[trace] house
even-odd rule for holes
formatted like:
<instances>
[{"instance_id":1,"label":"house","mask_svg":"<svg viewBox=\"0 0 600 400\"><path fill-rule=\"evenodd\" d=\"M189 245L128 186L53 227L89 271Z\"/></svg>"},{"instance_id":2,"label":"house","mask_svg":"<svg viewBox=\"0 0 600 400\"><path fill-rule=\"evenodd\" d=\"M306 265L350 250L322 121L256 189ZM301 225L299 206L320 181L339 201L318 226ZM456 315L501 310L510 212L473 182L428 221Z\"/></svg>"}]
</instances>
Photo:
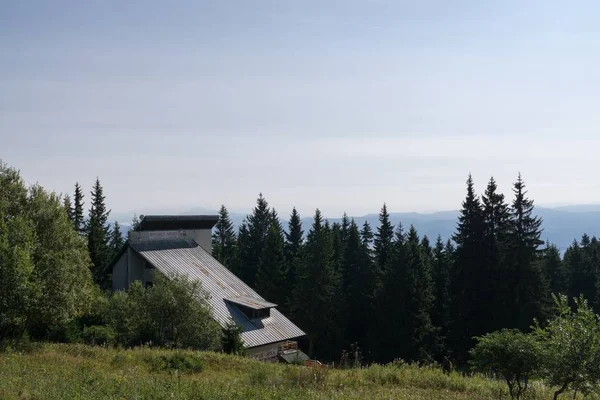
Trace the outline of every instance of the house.
<instances>
[{"instance_id":1,"label":"house","mask_svg":"<svg viewBox=\"0 0 600 400\"><path fill-rule=\"evenodd\" d=\"M223 326L232 319L242 330L241 336L249 356L263 360L278 360L286 351L286 359L290 341L306 335L303 331L295 325L277 309L277 305L263 298L219 262L211 256L212 242L212 229L218 220L218 216L195 215L193 216L144 216L136 230L129 232L127 241L109 268L112 268L112 287L114 291L127 289L133 281L139 280L146 286L152 285L156 270L168 276L175 274L182 275L201 282L202 287L209 295L209 300L214 318Z\"/></svg>"}]
</instances>

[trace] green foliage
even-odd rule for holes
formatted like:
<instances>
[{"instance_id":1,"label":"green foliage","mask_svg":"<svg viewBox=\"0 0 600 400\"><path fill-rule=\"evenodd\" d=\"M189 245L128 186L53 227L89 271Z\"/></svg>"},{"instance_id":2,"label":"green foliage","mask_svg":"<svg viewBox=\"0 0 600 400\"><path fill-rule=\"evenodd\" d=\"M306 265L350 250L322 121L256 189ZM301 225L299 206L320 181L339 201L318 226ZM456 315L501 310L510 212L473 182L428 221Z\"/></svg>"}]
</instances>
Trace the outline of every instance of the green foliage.
<instances>
[{"instance_id":1,"label":"green foliage","mask_svg":"<svg viewBox=\"0 0 600 400\"><path fill-rule=\"evenodd\" d=\"M315 213L313 224L308 234L302 261L297 272L297 283L294 294L294 314L303 330L308 334L310 341L309 356L315 356L315 344L335 332L335 327L332 323L335 310L332 306L338 283L338 278L334 267L334 263L331 236L326 226L323 225L323 218L318 208Z\"/></svg>"},{"instance_id":2,"label":"green foliage","mask_svg":"<svg viewBox=\"0 0 600 400\"><path fill-rule=\"evenodd\" d=\"M110 233L109 247L111 251L111 259L120 251L124 244L125 240L121 231L120 224L116 220Z\"/></svg>"},{"instance_id":3,"label":"green foliage","mask_svg":"<svg viewBox=\"0 0 600 400\"><path fill-rule=\"evenodd\" d=\"M279 228L278 224L273 224L270 229L260 259L257 273L256 282L257 291L266 299L285 308L290 290L287 278L287 268L284 250L284 246L283 235Z\"/></svg>"},{"instance_id":4,"label":"green foliage","mask_svg":"<svg viewBox=\"0 0 600 400\"><path fill-rule=\"evenodd\" d=\"M237 240L233 224L230 218L229 213L226 207L222 205L219 212L219 219L214 228L214 232L212 236L212 247L213 256L222 264L231 270L235 270L234 266L237 242Z\"/></svg>"},{"instance_id":5,"label":"green foliage","mask_svg":"<svg viewBox=\"0 0 600 400\"><path fill-rule=\"evenodd\" d=\"M296 283L296 268L301 257L301 252L303 244L304 233L300 216L295 207L294 207L290 216L287 233L285 231L285 243L284 245L285 255L288 267L288 282L290 287L294 287Z\"/></svg>"},{"instance_id":6,"label":"green foliage","mask_svg":"<svg viewBox=\"0 0 600 400\"><path fill-rule=\"evenodd\" d=\"M92 325L94 326L85 327L83 328L82 337L83 341L88 344L93 345L99 345L110 346L115 344L116 336L116 332L112 327L104 325Z\"/></svg>"},{"instance_id":7,"label":"green foliage","mask_svg":"<svg viewBox=\"0 0 600 400\"><path fill-rule=\"evenodd\" d=\"M542 363L543 375L548 384L559 389L555 391L554 399L567 390L571 390L587 394L598 391L600 378L600 322L598 317L592 310L583 296L575 299L575 312L570 308L566 296L554 296L558 315L548 321L547 325L543 327L536 325L534 333L543 343Z\"/></svg>"},{"instance_id":8,"label":"green foliage","mask_svg":"<svg viewBox=\"0 0 600 400\"><path fill-rule=\"evenodd\" d=\"M387 266L393 250L392 251L394 232L394 228L390 221L389 215L386 204L384 203L379 215L379 220L380 224L374 238L374 250L377 266L380 272L383 272Z\"/></svg>"},{"instance_id":9,"label":"green foliage","mask_svg":"<svg viewBox=\"0 0 600 400\"><path fill-rule=\"evenodd\" d=\"M541 345L534 337L513 329L505 329L476 338L478 343L470 352L472 359L472 366L479 372L500 376L507 384L512 399L520 399L526 391L529 385L530 378L538 372L541 361Z\"/></svg>"},{"instance_id":10,"label":"green foliage","mask_svg":"<svg viewBox=\"0 0 600 400\"><path fill-rule=\"evenodd\" d=\"M89 212L89 218L87 222L86 230L88 241L88 247L90 258L92 262L92 271L95 283L104 288L109 288L108 276L105 269L110 262L112 257L112 252L109 246L110 238L110 229L107 223L107 220L110 213L105 204L105 197L99 179L96 179L91 195L91 206Z\"/></svg>"},{"instance_id":11,"label":"green foliage","mask_svg":"<svg viewBox=\"0 0 600 400\"><path fill-rule=\"evenodd\" d=\"M117 292L111 296L107 305L105 321L116 333L116 342L124 346L132 346L146 344L172 348L189 348L209 350L215 350L220 348L221 329L212 317L206 298L206 294L202 290L199 283L177 275L168 278L157 273L153 287L144 288L139 281L134 282L127 292Z\"/></svg>"},{"instance_id":12,"label":"green foliage","mask_svg":"<svg viewBox=\"0 0 600 400\"><path fill-rule=\"evenodd\" d=\"M226 325L222 330L221 345L224 352L228 354L239 355L245 355L245 348L242 341L241 336L242 329L233 321L229 321Z\"/></svg>"},{"instance_id":13,"label":"green foliage","mask_svg":"<svg viewBox=\"0 0 600 400\"><path fill-rule=\"evenodd\" d=\"M48 336L51 326L66 324L85 312L88 308L91 291L91 281L88 269L89 259L83 242L73 229L65 211L60 197L53 193L48 193L37 184L27 189L17 171L0 163L0 288L0 341L11 338L18 339L26 332L35 338L44 338Z\"/></svg>"},{"instance_id":14,"label":"green foliage","mask_svg":"<svg viewBox=\"0 0 600 400\"><path fill-rule=\"evenodd\" d=\"M74 201L72 219L72 221L75 231L81 235L85 235L86 231L84 215L84 196L83 191L79 183L75 183Z\"/></svg>"}]
</instances>

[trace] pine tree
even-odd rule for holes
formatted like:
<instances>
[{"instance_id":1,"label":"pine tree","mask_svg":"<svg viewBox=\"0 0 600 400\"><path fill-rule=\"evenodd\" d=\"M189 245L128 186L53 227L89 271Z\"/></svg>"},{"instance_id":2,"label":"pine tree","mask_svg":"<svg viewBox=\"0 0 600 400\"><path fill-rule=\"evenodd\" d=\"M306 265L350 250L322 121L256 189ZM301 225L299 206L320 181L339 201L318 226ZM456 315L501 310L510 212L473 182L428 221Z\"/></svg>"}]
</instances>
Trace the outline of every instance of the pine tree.
<instances>
[{"instance_id":1,"label":"pine tree","mask_svg":"<svg viewBox=\"0 0 600 400\"><path fill-rule=\"evenodd\" d=\"M109 283L107 280L107 274L105 269L111 260L111 250L109 246L110 232L107 221L110 211L106 209L105 198L99 179L97 178L91 194L91 206L89 212L89 219L87 225L88 248L91 260L93 265L92 270L95 282L102 287L107 287Z\"/></svg>"},{"instance_id":2,"label":"pine tree","mask_svg":"<svg viewBox=\"0 0 600 400\"><path fill-rule=\"evenodd\" d=\"M401 224L398 224L393 239L388 266L381 274L375 294L375 309L373 317L374 321L369 336L369 346L374 360L382 363L389 362L401 356L398 337L404 326L404 312L405 306L402 302L401 291L404 283L406 266L405 239Z\"/></svg>"},{"instance_id":3,"label":"pine tree","mask_svg":"<svg viewBox=\"0 0 600 400\"><path fill-rule=\"evenodd\" d=\"M470 174L467 180L467 195L462 205L458 220L457 231L452 238L456 244L454 267L451 284L451 321L449 337L450 346L454 351L453 357L460 363L466 359L468 350L473 346L473 337L486 333L481 325L481 321L485 321L486 317L484 305L490 300L480 285L482 278L482 266L485 262L483 248L483 219L481 203L476 195L472 178Z\"/></svg>"},{"instance_id":4,"label":"pine tree","mask_svg":"<svg viewBox=\"0 0 600 400\"><path fill-rule=\"evenodd\" d=\"M349 224L347 242L344 250L343 263L343 304L345 324L345 346L356 344L364 348L367 344L367 338L374 309L373 304L373 297L376 285L376 275L368 247L363 242L358 227L353 219Z\"/></svg>"},{"instance_id":5,"label":"pine tree","mask_svg":"<svg viewBox=\"0 0 600 400\"><path fill-rule=\"evenodd\" d=\"M432 277L435 298L434 305L432 312L432 322L435 326L440 327L443 334L446 335L449 321L450 291L450 279L451 267L452 251L450 242L445 246L440 236L438 235L433 252ZM450 251L446 246L450 245Z\"/></svg>"},{"instance_id":6,"label":"pine tree","mask_svg":"<svg viewBox=\"0 0 600 400\"><path fill-rule=\"evenodd\" d=\"M273 215L266 200L261 193L257 200L257 204L250 215L247 216L245 226L247 232L240 231L238 237L238 243L240 247L239 260L238 258L240 278L251 287L255 287L257 270L268 233L273 221Z\"/></svg>"},{"instance_id":7,"label":"pine tree","mask_svg":"<svg viewBox=\"0 0 600 400\"><path fill-rule=\"evenodd\" d=\"M73 224L76 231L81 235L86 235L86 229L84 217L84 196L83 191L79 183L76 183L75 186L74 200L73 211Z\"/></svg>"},{"instance_id":8,"label":"pine tree","mask_svg":"<svg viewBox=\"0 0 600 400\"><path fill-rule=\"evenodd\" d=\"M538 216L533 216L534 201L526 197L525 185L519 173L513 189L515 197L511 207L511 216L510 245L509 252L513 257L512 261L515 275L515 287L514 304L512 310L515 317L514 326L524 331L529 328L534 318L542 318L543 316L548 289L543 278L540 264L536 261L540 253L539 247L544 242L540 239L542 231L541 227L542 221Z\"/></svg>"},{"instance_id":9,"label":"pine tree","mask_svg":"<svg viewBox=\"0 0 600 400\"><path fill-rule=\"evenodd\" d=\"M123 246L125 242L123 235L121 231L120 225L116 220L113 227L113 228L110 234L110 239L109 246L111 250L112 256L111 254L111 259L120 251Z\"/></svg>"},{"instance_id":10,"label":"pine tree","mask_svg":"<svg viewBox=\"0 0 600 400\"><path fill-rule=\"evenodd\" d=\"M289 291L287 277L287 270L284 249L283 235L277 223L273 224L269 231L263 251L261 256L257 274L256 283L258 293L268 301L276 303L285 310Z\"/></svg>"},{"instance_id":11,"label":"pine tree","mask_svg":"<svg viewBox=\"0 0 600 400\"><path fill-rule=\"evenodd\" d=\"M570 301L571 300L582 295L590 302L590 287L587 282L591 280L590 264L586 262L584 251L575 239L571 246L566 250L564 258L565 265L569 274L569 289L568 293Z\"/></svg>"},{"instance_id":12,"label":"pine tree","mask_svg":"<svg viewBox=\"0 0 600 400\"><path fill-rule=\"evenodd\" d=\"M390 218L388 213L386 204L384 203L379 215L379 220L380 224L375 235L374 244L374 250L377 266L380 272L384 271L389 260L392 247L392 243L394 235L394 228L390 221Z\"/></svg>"},{"instance_id":13,"label":"pine tree","mask_svg":"<svg viewBox=\"0 0 600 400\"><path fill-rule=\"evenodd\" d=\"M484 305L483 315L488 317L482 323L484 331L489 332L511 326L511 313L514 296L514 282L510 284L511 274L510 264L507 265L505 254L507 250L507 239L510 226L510 218L509 207L504 199L504 195L497 192L497 186L495 180L491 177L486 188L485 193L482 197L483 217L483 252L484 262L481 266L481 285L488 294L488 300Z\"/></svg>"},{"instance_id":14,"label":"pine tree","mask_svg":"<svg viewBox=\"0 0 600 400\"><path fill-rule=\"evenodd\" d=\"M285 232L285 242L284 247L286 259L288 267L288 280L290 287L294 287L296 283L296 270L300 257L303 244L303 239L304 233L302 229L302 224L300 216L295 207L294 206L288 224L288 232Z\"/></svg>"},{"instance_id":15,"label":"pine tree","mask_svg":"<svg viewBox=\"0 0 600 400\"><path fill-rule=\"evenodd\" d=\"M557 296L561 294L567 294L567 290L569 289L568 280L569 278L567 274L558 248L554 245L547 243L542 255L543 271L549 287L550 293Z\"/></svg>"},{"instance_id":16,"label":"pine tree","mask_svg":"<svg viewBox=\"0 0 600 400\"><path fill-rule=\"evenodd\" d=\"M72 203L71 198L67 193L63 198L63 208L65 209L68 218L71 223L74 224L74 211Z\"/></svg>"},{"instance_id":17,"label":"pine tree","mask_svg":"<svg viewBox=\"0 0 600 400\"><path fill-rule=\"evenodd\" d=\"M404 327L400 333L400 341L404 344L403 359L411 361L432 361L437 349L438 331L433 325L430 318L434 304L433 286L427 256L423 254L422 248L419 243L419 238L415 229L412 225L407 236L406 258L404 284L401 290L403 297L403 305L406 315L404 322Z\"/></svg>"},{"instance_id":18,"label":"pine tree","mask_svg":"<svg viewBox=\"0 0 600 400\"><path fill-rule=\"evenodd\" d=\"M374 237L373 231L368 221L365 221L362 228L361 232L360 232L363 245L368 249L370 253L372 253L372 249Z\"/></svg>"},{"instance_id":19,"label":"pine tree","mask_svg":"<svg viewBox=\"0 0 600 400\"><path fill-rule=\"evenodd\" d=\"M230 218L229 213L225 205L222 205L219 212L219 219L215 227L212 237L212 245L213 255L218 261L229 269L232 270L236 252L236 236L233 224Z\"/></svg>"},{"instance_id":20,"label":"pine tree","mask_svg":"<svg viewBox=\"0 0 600 400\"><path fill-rule=\"evenodd\" d=\"M326 351L327 337L338 328L331 322L335 311L332 307L333 298L337 290L338 280L335 273L330 230L324 222L321 213L317 208L313 223L306 240L302 261L297 271L297 284L293 294L295 298L293 311L299 324L309 336L309 356L313 357L317 349Z\"/></svg>"}]
</instances>

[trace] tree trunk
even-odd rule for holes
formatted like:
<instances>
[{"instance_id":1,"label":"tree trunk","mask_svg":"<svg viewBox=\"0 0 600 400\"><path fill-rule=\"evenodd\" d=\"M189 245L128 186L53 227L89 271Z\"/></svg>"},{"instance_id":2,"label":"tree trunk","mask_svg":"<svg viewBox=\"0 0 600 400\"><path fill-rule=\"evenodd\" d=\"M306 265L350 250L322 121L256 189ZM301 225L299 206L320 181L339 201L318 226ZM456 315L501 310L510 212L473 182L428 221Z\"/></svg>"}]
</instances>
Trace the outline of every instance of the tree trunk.
<instances>
[{"instance_id":1,"label":"tree trunk","mask_svg":"<svg viewBox=\"0 0 600 400\"><path fill-rule=\"evenodd\" d=\"M553 399L556 400L558 399L558 396L564 392L568 386L569 383L568 382L564 384L563 385L559 390L555 391Z\"/></svg>"}]
</instances>

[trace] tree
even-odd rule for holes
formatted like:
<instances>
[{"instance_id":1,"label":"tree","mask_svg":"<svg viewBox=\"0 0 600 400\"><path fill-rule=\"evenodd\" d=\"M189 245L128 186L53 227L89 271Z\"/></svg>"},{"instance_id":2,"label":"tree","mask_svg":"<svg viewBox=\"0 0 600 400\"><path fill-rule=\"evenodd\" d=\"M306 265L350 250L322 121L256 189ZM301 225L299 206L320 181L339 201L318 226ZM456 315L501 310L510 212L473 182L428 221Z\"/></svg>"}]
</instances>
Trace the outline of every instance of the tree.
<instances>
[{"instance_id":1,"label":"tree","mask_svg":"<svg viewBox=\"0 0 600 400\"><path fill-rule=\"evenodd\" d=\"M504 195L497 191L497 184L492 176L489 181L482 199L483 237L483 254L484 262L481 266L481 285L483 289L494 301L486 301L483 313L487 318L482 323L484 331L491 331L508 326L512 326L511 316L513 311L512 302L514 298L515 277L509 264L507 265L505 254L506 253L508 233L510 228L510 219L509 206L504 200Z\"/></svg>"},{"instance_id":2,"label":"tree","mask_svg":"<svg viewBox=\"0 0 600 400\"><path fill-rule=\"evenodd\" d=\"M450 279L452 256L452 251L448 252L439 234L433 251L432 274L431 272L434 290L434 305L431 316L433 324L441 329L443 334L447 333L449 318L450 294Z\"/></svg>"},{"instance_id":3,"label":"tree","mask_svg":"<svg viewBox=\"0 0 600 400\"><path fill-rule=\"evenodd\" d=\"M343 256L344 272L342 285L343 289L343 302L345 325L345 345L348 346L357 343L363 347L367 345L367 337L373 312L373 296L376 286L376 274L372 260L370 256L368 247L363 243L356 223L352 219L348 231L348 237Z\"/></svg>"},{"instance_id":4,"label":"tree","mask_svg":"<svg viewBox=\"0 0 600 400\"><path fill-rule=\"evenodd\" d=\"M288 224L288 230L285 234L285 241L284 245L285 255L288 267L288 284L293 288L296 283L296 270L300 257L303 244L303 239L304 233L302 229L302 224L300 216L295 207L294 206Z\"/></svg>"},{"instance_id":5,"label":"tree","mask_svg":"<svg viewBox=\"0 0 600 400\"><path fill-rule=\"evenodd\" d=\"M74 223L74 211L72 203L71 198L67 193L63 198L63 206L67 214L67 216L69 220L73 225Z\"/></svg>"},{"instance_id":6,"label":"tree","mask_svg":"<svg viewBox=\"0 0 600 400\"><path fill-rule=\"evenodd\" d=\"M554 399L567 390L581 392L585 395L598 390L598 383L600 379L600 325L598 317L592 310L583 296L575 299L575 311L571 310L566 296L554 296L557 314L554 318L550 319L544 328L537 324L534 331L536 336L542 343L542 365L543 375L548 385L558 387L554 394Z\"/></svg>"},{"instance_id":7,"label":"tree","mask_svg":"<svg viewBox=\"0 0 600 400\"><path fill-rule=\"evenodd\" d=\"M565 253L564 261L569 273L569 289L568 291L570 298L578 297L582 294L589 302L594 302L596 298L597 271L596 258L596 246L592 246L589 236L584 234L579 245L575 240Z\"/></svg>"},{"instance_id":8,"label":"tree","mask_svg":"<svg viewBox=\"0 0 600 400\"><path fill-rule=\"evenodd\" d=\"M476 338L477 344L470 352L472 359L472 366L479 372L499 375L504 379L508 387L511 399L520 399L527 390L530 378L538 372L542 352L540 344L533 336L525 334L515 329L504 329Z\"/></svg>"},{"instance_id":9,"label":"tree","mask_svg":"<svg viewBox=\"0 0 600 400\"><path fill-rule=\"evenodd\" d=\"M219 212L219 218L212 236L212 248L213 256L222 264L231 270L235 259L237 241L234 227L226 207L222 205Z\"/></svg>"},{"instance_id":10,"label":"tree","mask_svg":"<svg viewBox=\"0 0 600 400\"><path fill-rule=\"evenodd\" d=\"M362 229L360 233L362 242L365 247L369 250L369 254L373 253L372 252L372 248L373 244L374 236L372 229L368 221L365 221L363 225Z\"/></svg>"},{"instance_id":11,"label":"tree","mask_svg":"<svg viewBox=\"0 0 600 400\"><path fill-rule=\"evenodd\" d=\"M403 325L403 329L399 332L399 337L405 348L402 357L407 360L414 361L432 361L438 345L437 340L438 329L432 325L430 316L434 305L433 285L431 279L430 267L428 263L428 256L423 254L423 250L419 243L419 238L415 227L411 226L408 234L406 250L406 260L403 284L400 289L402 294L401 301L406 314Z\"/></svg>"},{"instance_id":12,"label":"tree","mask_svg":"<svg viewBox=\"0 0 600 400\"><path fill-rule=\"evenodd\" d=\"M297 319L299 324L307 332L309 340L309 356L313 357L321 340L325 341L335 328L331 322L331 318L335 311L332 307L333 298L337 288L338 280L334 268L333 253L330 232L323 223L321 212L317 208L312 226L308 234L302 260L297 272L297 284L294 291L294 307L293 312Z\"/></svg>"},{"instance_id":13,"label":"tree","mask_svg":"<svg viewBox=\"0 0 600 400\"><path fill-rule=\"evenodd\" d=\"M261 193L257 199L257 203L251 214L247 216L245 223L243 232L241 228L238 235L238 242L240 247L239 258L239 273L242 280L251 287L255 287L256 283L256 276L261 256L269 230L273 222L273 216L266 200Z\"/></svg>"},{"instance_id":14,"label":"tree","mask_svg":"<svg viewBox=\"0 0 600 400\"><path fill-rule=\"evenodd\" d=\"M462 205L458 220L457 232L453 235L453 239L456 244L454 267L451 284L452 301L451 306L451 322L449 338L451 345L455 352L454 356L459 362L464 361L473 343L472 338L486 333L480 322L486 321L486 304L490 300L479 283L483 281L482 266L485 262L483 248L483 218L481 204L475 193L472 177L469 175L467 182L467 195Z\"/></svg>"},{"instance_id":15,"label":"tree","mask_svg":"<svg viewBox=\"0 0 600 400\"><path fill-rule=\"evenodd\" d=\"M228 354L239 355L241 356L245 354L245 349L241 335L242 330L234 321L230 320L222 330L221 346L224 352Z\"/></svg>"},{"instance_id":16,"label":"tree","mask_svg":"<svg viewBox=\"0 0 600 400\"><path fill-rule=\"evenodd\" d=\"M259 264L256 281L257 292L267 300L275 303L281 306L285 310L289 291L287 277L287 271L283 245L283 236L277 223L270 228Z\"/></svg>"},{"instance_id":17,"label":"tree","mask_svg":"<svg viewBox=\"0 0 600 400\"><path fill-rule=\"evenodd\" d=\"M110 236L109 228L107 221L110 211L106 209L105 198L99 179L96 179L91 195L91 206L89 212L89 218L87 226L88 248L92 265L92 272L96 283L102 287L108 287L107 275L105 269L111 260L111 250L109 246Z\"/></svg>"},{"instance_id":18,"label":"tree","mask_svg":"<svg viewBox=\"0 0 600 400\"><path fill-rule=\"evenodd\" d=\"M18 339L26 332L36 339L44 339L51 326L64 324L75 319L87 309L92 285L88 269L89 259L83 242L74 230L65 212L61 198L54 193L49 193L37 185L26 188L18 172L0 162L0 288L0 342L9 338Z\"/></svg>"},{"instance_id":19,"label":"tree","mask_svg":"<svg viewBox=\"0 0 600 400\"><path fill-rule=\"evenodd\" d=\"M84 196L83 191L79 183L76 183L75 186L74 200L73 211L73 224L76 231L81 235L86 235L86 230L84 216Z\"/></svg>"},{"instance_id":20,"label":"tree","mask_svg":"<svg viewBox=\"0 0 600 400\"><path fill-rule=\"evenodd\" d=\"M377 266L380 272L384 271L387 265L392 249L392 245L394 234L394 228L390 221L390 217L385 203L384 203L379 215L379 220L380 224L375 234L374 243L374 250Z\"/></svg>"},{"instance_id":21,"label":"tree","mask_svg":"<svg viewBox=\"0 0 600 400\"><path fill-rule=\"evenodd\" d=\"M513 272L515 279L511 281L516 286L513 298L514 303L512 307L514 318L513 326L523 330L527 330L533 319L542 317L548 305L546 303L548 291L543 278L540 266L536 261L540 253L539 246L544 243L540 238L542 232L541 228L542 220L538 217L533 215L534 207L534 201L526 197L527 193L520 173L514 185L513 191L515 195L511 208L510 242L508 246L508 251L511 256L509 260L512 264Z\"/></svg>"},{"instance_id":22,"label":"tree","mask_svg":"<svg viewBox=\"0 0 600 400\"><path fill-rule=\"evenodd\" d=\"M568 276L561 258L560 252L555 245L548 243L542 253L542 269L549 286L550 293L556 295L568 293Z\"/></svg>"},{"instance_id":23,"label":"tree","mask_svg":"<svg viewBox=\"0 0 600 400\"><path fill-rule=\"evenodd\" d=\"M112 254L111 259L120 251L124 244L125 240L121 231L120 224L116 220L113 225L113 229L110 233L110 237L109 246Z\"/></svg>"}]
</instances>

